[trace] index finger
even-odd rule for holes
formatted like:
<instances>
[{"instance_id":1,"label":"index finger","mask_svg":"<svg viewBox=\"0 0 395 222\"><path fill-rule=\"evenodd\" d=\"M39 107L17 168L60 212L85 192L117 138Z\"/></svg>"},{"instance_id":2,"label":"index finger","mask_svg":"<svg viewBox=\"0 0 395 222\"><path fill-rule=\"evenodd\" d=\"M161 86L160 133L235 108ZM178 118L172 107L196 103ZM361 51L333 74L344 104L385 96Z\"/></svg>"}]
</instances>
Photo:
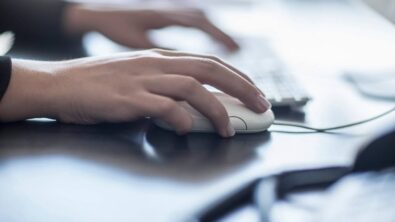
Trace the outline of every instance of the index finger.
<instances>
[{"instance_id":1,"label":"index finger","mask_svg":"<svg viewBox=\"0 0 395 222\"><path fill-rule=\"evenodd\" d=\"M231 37L211 22L207 17L203 17L200 21L196 23L196 28L197 28L205 32L220 42L222 42L229 50L234 51L238 50L240 48L236 41Z\"/></svg>"},{"instance_id":2,"label":"index finger","mask_svg":"<svg viewBox=\"0 0 395 222\"><path fill-rule=\"evenodd\" d=\"M211 85L232 96L237 98L243 102L248 107L256 112L260 113L264 112L271 107L270 103L266 100L260 91L251 83L227 67L215 61L209 59L192 57L169 57L163 56L151 60L152 64L149 65L156 67L166 73L177 73L195 78L202 83Z\"/></svg>"},{"instance_id":3,"label":"index finger","mask_svg":"<svg viewBox=\"0 0 395 222\"><path fill-rule=\"evenodd\" d=\"M229 50L234 51L240 48L235 40L211 22L203 12L199 10L193 10L188 13L178 12L173 12L172 16L167 17L172 24L183 26L196 28L206 33L218 41L224 44Z\"/></svg>"},{"instance_id":4,"label":"index finger","mask_svg":"<svg viewBox=\"0 0 395 222\"><path fill-rule=\"evenodd\" d=\"M193 53L177 51L172 50L158 49L154 49L153 51L158 53L162 55L168 56L179 57L190 57L203 58L213 60L225 66L238 74L244 78L251 83L255 85L255 84L251 78L247 75L231 65L227 63L221 59L215 56L209 55L202 55Z\"/></svg>"}]
</instances>

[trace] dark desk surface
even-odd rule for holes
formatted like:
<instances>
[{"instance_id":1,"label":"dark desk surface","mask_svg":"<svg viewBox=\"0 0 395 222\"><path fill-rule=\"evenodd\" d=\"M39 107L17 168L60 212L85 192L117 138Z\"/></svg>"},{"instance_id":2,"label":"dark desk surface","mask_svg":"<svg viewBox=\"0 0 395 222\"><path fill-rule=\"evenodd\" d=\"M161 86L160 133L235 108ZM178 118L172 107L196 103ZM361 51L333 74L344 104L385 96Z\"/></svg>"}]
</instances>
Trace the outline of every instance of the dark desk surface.
<instances>
[{"instance_id":1,"label":"dark desk surface","mask_svg":"<svg viewBox=\"0 0 395 222\"><path fill-rule=\"evenodd\" d=\"M344 165L349 164L359 146L370 134L395 119L392 114L372 123L329 134L294 134L270 132L250 135L239 135L231 139L223 139L213 134L193 134L181 137L155 127L148 119L129 123L90 126L67 125L47 120L37 120L1 125L0 130L0 221L182 221L206 205L240 184L262 174L289 169L328 165ZM372 100L363 97L345 82L337 72L305 63L299 70L304 72L300 79L315 99L302 110L275 110L279 120L292 120L320 127L336 125L355 121L376 115L392 107L394 102ZM270 131L290 128L271 127Z\"/></svg>"}]
</instances>

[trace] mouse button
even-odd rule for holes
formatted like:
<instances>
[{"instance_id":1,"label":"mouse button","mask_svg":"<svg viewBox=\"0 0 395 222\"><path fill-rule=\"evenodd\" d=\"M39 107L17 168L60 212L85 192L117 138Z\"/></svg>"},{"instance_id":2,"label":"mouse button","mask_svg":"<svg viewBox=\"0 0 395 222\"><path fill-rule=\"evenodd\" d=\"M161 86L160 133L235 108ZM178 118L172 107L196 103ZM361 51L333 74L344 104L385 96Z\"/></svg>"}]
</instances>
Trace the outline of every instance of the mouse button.
<instances>
[{"instance_id":1,"label":"mouse button","mask_svg":"<svg viewBox=\"0 0 395 222\"><path fill-rule=\"evenodd\" d=\"M242 104L239 100L239 99L236 98L223 93L214 93L214 96L222 103L227 105Z\"/></svg>"},{"instance_id":2,"label":"mouse button","mask_svg":"<svg viewBox=\"0 0 395 222\"><path fill-rule=\"evenodd\" d=\"M247 125L245 121L241 118L237 116L231 116L229 117L230 121L231 124L236 131L243 131L247 130Z\"/></svg>"},{"instance_id":3,"label":"mouse button","mask_svg":"<svg viewBox=\"0 0 395 222\"><path fill-rule=\"evenodd\" d=\"M269 126L273 123L275 118L273 112L271 110L267 110L265 113L256 115L254 119L254 121L250 121L258 125L260 125L256 127L265 126Z\"/></svg>"}]
</instances>

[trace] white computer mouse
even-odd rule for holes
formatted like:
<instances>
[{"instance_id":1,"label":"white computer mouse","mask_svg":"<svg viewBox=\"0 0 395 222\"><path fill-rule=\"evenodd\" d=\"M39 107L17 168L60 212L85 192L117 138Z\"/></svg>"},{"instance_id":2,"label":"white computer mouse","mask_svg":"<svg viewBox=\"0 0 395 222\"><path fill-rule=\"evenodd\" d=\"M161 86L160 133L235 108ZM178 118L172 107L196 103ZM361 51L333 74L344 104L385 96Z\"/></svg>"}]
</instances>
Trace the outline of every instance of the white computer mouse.
<instances>
[{"instance_id":1,"label":"white computer mouse","mask_svg":"<svg viewBox=\"0 0 395 222\"><path fill-rule=\"evenodd\" d=\"M218 99L223 104L227 111L230 119L231 124L237 133L255 133L262 132L268 129L274 121L275 118L273 113L270 109L263 113L256 113L248 108L241 102L237 99L228 95L221 93L213 93ZM185 102L179 102L191 115L193 119L193 124L191 132L203 132L212 133L216 132L215 128L209 120L199 112L195 109ZM164 122L159 120L154 120L155 124L160 127L169 130L174 130L170 125Z\"/></svg>"}]
</instances>

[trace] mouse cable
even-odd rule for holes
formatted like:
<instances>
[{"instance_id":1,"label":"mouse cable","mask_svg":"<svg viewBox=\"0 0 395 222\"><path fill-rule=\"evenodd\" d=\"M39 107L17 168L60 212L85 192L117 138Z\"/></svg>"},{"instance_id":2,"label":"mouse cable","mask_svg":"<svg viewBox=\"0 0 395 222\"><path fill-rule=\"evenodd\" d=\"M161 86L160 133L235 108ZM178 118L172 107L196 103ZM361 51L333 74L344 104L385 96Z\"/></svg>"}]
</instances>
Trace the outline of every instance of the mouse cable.
<instances>
[{"instance_id":1,"label":"mouse cable","mask_svg":"<svg viewBox=\"0 0 395 222\"><path fill-rule=\"evenodd\" d=\"M313 132L320 133L342 129L351 127L367 123L373 121L389 114L395 111L395 107L394 107L389 110L383 113L373 117L360 121L348 124L331 127L325 128L320 128L312 127L300 124L289 122L278 121L274 121L273 125L293 127L306 129L311 131L285 131L279 130L281 131L276 130L271 132L290 133L309 133Z\"/></svg>"}]
</instances>

